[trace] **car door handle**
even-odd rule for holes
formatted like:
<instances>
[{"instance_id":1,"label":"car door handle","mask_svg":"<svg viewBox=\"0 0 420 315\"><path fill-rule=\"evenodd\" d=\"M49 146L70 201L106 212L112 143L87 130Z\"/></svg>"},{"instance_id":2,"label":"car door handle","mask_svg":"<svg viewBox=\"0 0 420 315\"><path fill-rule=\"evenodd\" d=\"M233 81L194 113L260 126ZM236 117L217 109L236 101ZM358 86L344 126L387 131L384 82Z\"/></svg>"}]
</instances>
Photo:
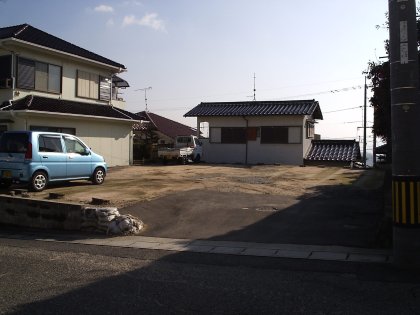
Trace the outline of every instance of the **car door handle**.
<instances>
[{"instance_id":1,"label":"car door handle","mask_svg":"<svg viewBox=\"0 0 420 315\"><path fill-rule=\"evenodd\" d=\"M68 156L69 159L73 159L73 157L72 156Z\"/></svg>"},{"instance_id":2,"label":"car door handle","mask_svg":"<svg viewBox=\"0 0 420 315\"><path fill-rule=\"evenodd\" d=\"M48 159L48 156L41 156L45 159Z\"/></svg>"}]
</instances>

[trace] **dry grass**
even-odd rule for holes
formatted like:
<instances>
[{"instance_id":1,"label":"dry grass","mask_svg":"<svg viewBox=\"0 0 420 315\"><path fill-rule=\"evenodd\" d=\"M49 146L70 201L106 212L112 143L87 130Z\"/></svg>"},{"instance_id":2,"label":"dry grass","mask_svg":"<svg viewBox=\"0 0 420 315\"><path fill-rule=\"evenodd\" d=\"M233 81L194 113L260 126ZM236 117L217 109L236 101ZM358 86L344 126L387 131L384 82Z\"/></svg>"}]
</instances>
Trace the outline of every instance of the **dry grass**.
<instances>
[{"instance_id":1,"label":"dry grass","mask_svg":"<svg viewBox=\"0 0 420 315\"><path fill-rule=\"evenodd\" d=\"M80 203L89 203L92 197L110 200L112 205L122 207L133 204L140 201L151 200L173 192L183 192L194 189L204 189L225 192L241 192L261 194L286 195L296 197L312 192L319 185L350 185L357 182L361 188L364 184L362 175L367 171L328 167L268 166L254 166L250 167L223 165L208 165L203 164L199 165L140 166L120 167L110 169L104 185L96 186L83 181L51 186L44 192L30 194L35 198L47 199L49 192L61 193L65 194L65 201ZM369 187L374 186L371 182L381 182L381 172L372 179L365 180Z\"/></svg>"}]
</instances>

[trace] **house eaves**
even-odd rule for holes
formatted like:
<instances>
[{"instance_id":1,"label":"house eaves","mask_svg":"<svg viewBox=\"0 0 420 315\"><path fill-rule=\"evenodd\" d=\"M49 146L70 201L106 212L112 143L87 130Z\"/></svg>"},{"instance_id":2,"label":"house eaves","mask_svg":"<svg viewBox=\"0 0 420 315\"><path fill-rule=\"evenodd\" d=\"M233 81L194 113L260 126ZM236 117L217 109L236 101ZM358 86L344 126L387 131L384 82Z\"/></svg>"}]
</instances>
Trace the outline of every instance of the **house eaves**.
<instances>
[{"instance_id":1,"label":"house eaves","mask_svg":"<svg viewBox=\"0 0 420 315\"><path fill-rule=\"evenodd\" d=\"M108 105L97 104L59 99L30 95L23 98L9 102L5 102L0 105L0 112L12 112L16 113L20 112L33 113L44 113L59 115L64 115L78 117L93 117L105 119L120 120L120 121L124 120L134 122L141 121L142 117L127 111Z\"/></svg>"},{"instance_id":2,"label":"house eaves","mask_svg":"<svg viewBox=\"0 0 420 315\"><path fill-rule=\"evenodd\" d=\"M126 70L125 66L121 64L97 54L73 44L55 36L38 29L28 24L22 24L20 25L0 28L0 41L6 42L11 41L18 44L24 45L28 45L53 52L73 57L78 59L95 63L99 65L109 67L119 72Z\"/></svg>"}]
</instances>

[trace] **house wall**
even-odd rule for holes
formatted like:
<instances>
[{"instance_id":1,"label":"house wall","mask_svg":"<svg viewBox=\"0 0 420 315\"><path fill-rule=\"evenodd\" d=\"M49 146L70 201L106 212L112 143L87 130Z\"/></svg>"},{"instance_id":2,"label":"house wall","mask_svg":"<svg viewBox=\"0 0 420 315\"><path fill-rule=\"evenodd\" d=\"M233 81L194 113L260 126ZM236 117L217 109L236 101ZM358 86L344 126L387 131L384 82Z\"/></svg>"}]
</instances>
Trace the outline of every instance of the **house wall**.
<instances>
[{"instance_id":1,"label":"house wall","mask_svg":"<svg viewBox=\"0 0 420 315\"><path fill-rule=\"evenodd\" d=\"M76 136L82 139L94 152L104 156L108 166L122 166L131 164L132 160L131 142L132 140L132 122L119 122L111 120L101 119L89 120L89 118L82 118L63 115L49 115L49 117L45 117L45 114L34 115L30 115L23 113L15 113L13 124L8 124L8 130L29 130L31 125L57 127L68 127L76 129ZM0 118L5 118L3 112Z\"/></svg>"},{"instance_id":2,"label":"house wall","mask_svg":"<svg viewBox=\"0 0 420 315\"><path fill-rule=\"evenodd\" d=\"M309 116L250 116L245 118L248 120L248 127L277 126L301 127L302 142L298 144L261 144L259 135L254 142L249 140L247 144L233 144L211 143L210 139L203 139L203 160L212 163L245 163L247 158L248 164L257 164L261 163L266 164L281 164L302 165L304 156L309 148L312 139L306 139L306 127L305 123ZM197 126L204 122L208 123L210 129L214 127L247 127L247 121L242 117L198 117Z\"/></svg>"},{"instance_id":3,"label":"house wall","mask_svg":"<svg viewBox=\"0 0 420 315\"><path fill-rule=\"evenodd\" d=\"M13 92L10 88L8 94L13 96L13 100L19 99L30 94L53 98L60 98L68 100L88 102L99 104L109 104L109 101L101 101L94 99L76 97L77 75L77 69L91 73L97 74L101 76L109 77L116 72L109 68L100 66L90 62L77 59L51 52L47 50L35 49L25 46L8 44L6 48L13 52L18 56L25 58L60 66L62 67L62 90L61 94L52 93L21 89L15 88ZM121 100L112 100L111 104L121 109L125 109L125 102ZM9 98L5 98L2 91L7 91L5 90L0 90L0 102L11 99ZM10 54L9 51L0 50L0 55Z\"/></svg>"}]
</instances>

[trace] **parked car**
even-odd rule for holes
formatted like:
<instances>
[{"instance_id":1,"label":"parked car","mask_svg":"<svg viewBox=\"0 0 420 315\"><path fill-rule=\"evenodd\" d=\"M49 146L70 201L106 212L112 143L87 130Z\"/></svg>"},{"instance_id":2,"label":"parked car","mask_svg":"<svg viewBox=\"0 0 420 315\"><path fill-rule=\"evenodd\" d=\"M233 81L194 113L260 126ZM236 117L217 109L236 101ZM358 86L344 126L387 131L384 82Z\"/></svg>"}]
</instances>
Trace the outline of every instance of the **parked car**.
<instances>
[{"instance_id":1,"label":"parked car","mask_svg":"<svg viewBox=\"0 0 420 315\"><path fill-rule=\"evenodd\" d=\"M9 131L2 134L0 138L0 184L3 186L9 186L13 183L27 183L30 189L37 191L43 191L49 182L65 181L85 179L92 181L95 184L103 184L108 169L103 157L93 152L85 143L75 136L68 134L48 132L24 131Z\"/></svg>"},{"instance_id":2,"label":"parked car","mask_svg":"<svg viewBox=\"0 0 420 315\"><path fill-rule=\"evenodd\" d=\"M189 136L176 136L174 148L162 148L158 149L158 158L159 158L165 161L170 160L177 160L184 163L188 162L192 162L199 163L202 157L202 144L196 136L191 135Z\"/></svg>"}]
</instances>

